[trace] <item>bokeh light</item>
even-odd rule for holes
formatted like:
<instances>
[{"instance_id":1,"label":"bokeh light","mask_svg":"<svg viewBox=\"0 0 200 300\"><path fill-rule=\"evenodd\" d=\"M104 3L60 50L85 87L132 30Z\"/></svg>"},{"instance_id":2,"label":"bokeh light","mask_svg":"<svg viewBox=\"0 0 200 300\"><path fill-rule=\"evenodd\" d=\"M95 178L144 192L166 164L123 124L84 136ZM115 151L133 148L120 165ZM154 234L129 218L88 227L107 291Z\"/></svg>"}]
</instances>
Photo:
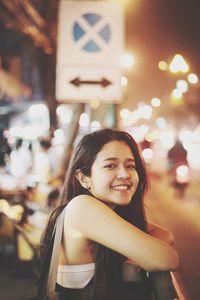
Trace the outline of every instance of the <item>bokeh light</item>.
<instances>
[{"instance_id":1,"label":"bokeh light","mask_svg":"<svg viewBox=\"0 0 200 300\"><path fill-rule=\"evenodd\" d=\"M120 64L123 68L128 69L132 67L135 61L134 57L130 54L122 54L120 57Z\"/></svg>"},{"instance_id":2,"label":"bokeh light","mask_svg":"<svg viewBox=\"0 0 200 300\"><path fill-rule=\"evenodd\" d=\"M180 92L185 93L188 91L188 84L186 80L181 80L183 79L179 80L176 82L176 87Z\"/></svg>"},{"instance_id":3,"label":"bokeh light","mask_svg":"<svg viewBox=\"0 0 200 300\"><path fill-rule=\"evenodd\" d=\"M169 70L173 73L181 72L186 73L189 71L189 67L182 55L178 54L176 54L172 60L169 66Z\"/></svg>"},{"instance_id":4,"label":"bokeh light","mask_svg":"<svg viewBox=\"0 0 200 300\"><path fill-rule=\"evenodd\" d=\"M166 71L168 67L168 64L164 61L160 61L158 64L158 68L163 71Z\"/></svg>"},{"instance_id":5,"label":"bokeh light","mask_svg":"<svg viewBox=\"0 0 200 300\"><path fill-rule=\"evenodd\" d=\"M154 107L160 107L161 103L160 99L155 97L151 99L151 105Z\"/></svg>"},{"instance_id":6,"label":"bokeh light","mask_svg":"<svg viewBox=\"0 0 200 300\"><path fill-rule=\"evenodd\" d=\"M191 72L188 76L188 81L192 84L196 84L198 81L198 76L196 74L192 73Z\"/></svg>"}]
</instances>

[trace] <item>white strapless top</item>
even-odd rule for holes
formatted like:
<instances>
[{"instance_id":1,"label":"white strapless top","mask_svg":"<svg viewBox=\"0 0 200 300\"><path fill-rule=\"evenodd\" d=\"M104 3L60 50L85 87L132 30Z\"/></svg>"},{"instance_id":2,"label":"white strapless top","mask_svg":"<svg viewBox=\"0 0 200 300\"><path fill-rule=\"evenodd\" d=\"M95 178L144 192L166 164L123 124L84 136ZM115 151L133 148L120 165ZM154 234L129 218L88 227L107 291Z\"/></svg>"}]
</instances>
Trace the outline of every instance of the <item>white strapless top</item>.
<instances>
[{"instance_id":1,"label":"white strapless top","mask_svg":"<svg viewBox=\"0 0 200 300\"><path fill-rule=\"evenodd\" d=\"M60 285L65 288L74 288L79 289L83 288L87 285L94 275L95 269L95 263L88 263L90 264L74 265L59 265L58 269L57 282ZM124 263L123 268L122 274L124 282L139 282L142 280L140 271L141 271L140 267L137 266L130 263Z\"/></svg>"},{"instance_id":2,"label":"white strapless top","mask_svg":"<svg viewBox=\"0 0 200 300\"><path fill-rule=\"evenodd\" d=\"M59 265L58 268L57 283L62 286L66 288L74 288L79 289L83 288L87 285L94 275L95 267L95 263L88 263L90 264L74 265Z\"/></svg>"}]
</instances>

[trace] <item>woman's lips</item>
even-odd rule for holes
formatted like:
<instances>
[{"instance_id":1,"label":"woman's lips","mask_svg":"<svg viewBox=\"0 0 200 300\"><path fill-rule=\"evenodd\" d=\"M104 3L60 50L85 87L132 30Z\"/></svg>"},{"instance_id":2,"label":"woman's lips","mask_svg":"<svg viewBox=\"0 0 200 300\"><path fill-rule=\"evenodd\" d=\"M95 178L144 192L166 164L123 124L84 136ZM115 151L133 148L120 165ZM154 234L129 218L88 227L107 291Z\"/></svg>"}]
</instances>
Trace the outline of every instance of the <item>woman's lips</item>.
<instances>
[{"instance_id":1,"label":"woman's lips","mask_svg":"<svg viewBox=\"0 0 200 300\"><path fill-rule=\"evenodd\" d=\"M121 191L124 190L129 190L131 186L129 183L129 185L127 184L121 184L119 185L115 185L111 186L112 189Z\"/></svg>"}]
</instances>

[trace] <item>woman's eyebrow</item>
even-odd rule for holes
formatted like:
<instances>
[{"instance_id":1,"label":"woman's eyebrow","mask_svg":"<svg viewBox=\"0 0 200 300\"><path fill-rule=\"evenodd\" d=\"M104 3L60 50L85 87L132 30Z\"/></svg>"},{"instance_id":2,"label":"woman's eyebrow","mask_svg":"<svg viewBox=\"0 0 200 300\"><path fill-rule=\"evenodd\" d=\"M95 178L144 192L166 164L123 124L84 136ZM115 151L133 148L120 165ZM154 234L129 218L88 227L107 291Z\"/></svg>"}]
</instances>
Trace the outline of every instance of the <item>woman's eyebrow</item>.
<instances>
[{"instance_id":1,"label":"woman's eyebrow","mask_svg":"<svg viewBox=\"0 0 200 300\"><path fill-rule=\"evenodd\" d=\"M116 157L110 157L105 159L104 158L103 162L109 161L113 160L111 161L116 161L119 159ZM132 158L127 158L126 161L129 162L134 162L135 164L135 160Z\"/></svg>"},{"instance_id":2,"label":"woman's eyebrow","mask_svg":"<svg viewBox=\"0 0 200 300\"><path fill-rule=\"evenodd\" d=\"M135 159L131 158L126 159L128 160L126 161L131 162L135 163Z\"/></svg>"},{"instance_id":3,"label":"woman's eyebrow","mask_svg":"<svg viewBox=\"0 0 200 300\"><path fill-rule=\"evenodd\" d=\"M117 161L119 159L115 157L110 157L103 160L103 162L104 162L112 160Z\"/></svg>"}]
</instances>

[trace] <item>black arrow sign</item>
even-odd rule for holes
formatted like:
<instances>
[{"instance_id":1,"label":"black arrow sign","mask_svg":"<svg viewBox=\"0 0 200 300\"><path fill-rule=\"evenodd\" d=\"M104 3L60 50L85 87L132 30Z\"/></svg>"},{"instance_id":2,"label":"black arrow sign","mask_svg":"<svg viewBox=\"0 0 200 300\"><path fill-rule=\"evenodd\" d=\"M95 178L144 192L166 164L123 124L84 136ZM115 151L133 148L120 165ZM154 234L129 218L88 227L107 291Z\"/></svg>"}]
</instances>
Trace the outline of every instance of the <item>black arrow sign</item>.
<instances>
[{"instance_id":1,"label":"black arrow sign","mask_svg":"<svg viewBox=\"0 0 200 300\"><path fill-rule=\"evenodd\" d=\"M105 88L105 87L109 86L112 82L104 78L102 78L102 79L98 81L99 80L82 80L78 77L77 77L69 82L78 87L81 85L85 84L96 85L100 85Z\"/></svg>"}]
</instances>

